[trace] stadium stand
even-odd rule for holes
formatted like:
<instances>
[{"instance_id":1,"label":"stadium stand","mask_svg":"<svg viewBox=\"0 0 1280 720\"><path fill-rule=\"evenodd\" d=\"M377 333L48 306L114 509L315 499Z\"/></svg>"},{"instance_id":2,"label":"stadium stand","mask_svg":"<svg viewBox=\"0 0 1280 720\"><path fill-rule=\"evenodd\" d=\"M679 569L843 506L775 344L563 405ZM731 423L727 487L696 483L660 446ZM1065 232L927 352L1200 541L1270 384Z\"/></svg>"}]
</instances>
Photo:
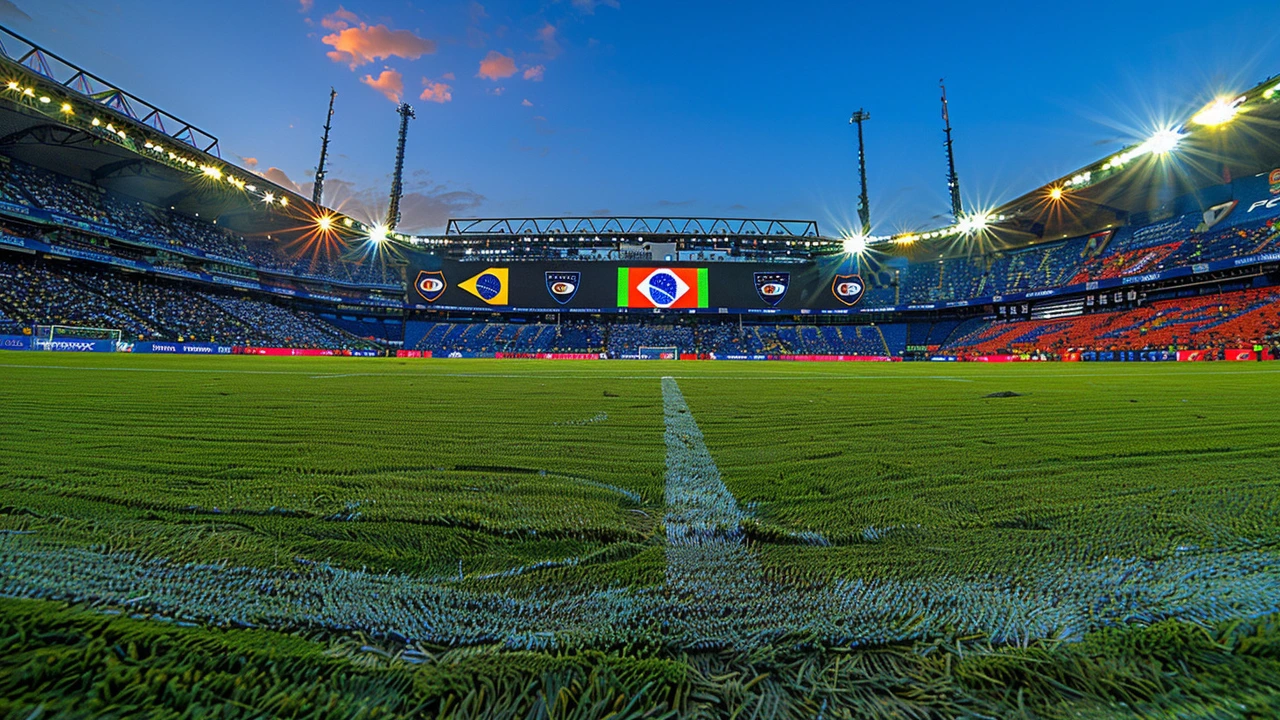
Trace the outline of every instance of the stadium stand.
<instances>
[{"instance_id":1,"label":"stadium stand","mask_svg":"<svg viewBox=\"0 0 1280 720\"><path fill-rule=\"evenodd\" d=\"M94 267L4 256L0 263L0 323L10 335L30 331L36 325L66 325L120 329L125 339L214 342L232 345L348 349L373 347L369 343L306 312L291 310L269 302L198 291L193 287Z\"/></svg>"},{"instance_id":2,"label":"stadium stand","mask_svg":"<svg viewBox=\"0 0 1280 720\"><path fill-rule=\"evenodd\" d=\"M1280 331L1280 288L1262 288L1235 292L1156 301L1146 306L1119 311L1094 313L1066 319L1014 321L986 321L959 328L945 348L945 352L968 355L1032 352L1044 352L1059 355L1073 349L1108 350L1135 349L1219 349L1248 347Z\"/></svg>"}]
</instances>

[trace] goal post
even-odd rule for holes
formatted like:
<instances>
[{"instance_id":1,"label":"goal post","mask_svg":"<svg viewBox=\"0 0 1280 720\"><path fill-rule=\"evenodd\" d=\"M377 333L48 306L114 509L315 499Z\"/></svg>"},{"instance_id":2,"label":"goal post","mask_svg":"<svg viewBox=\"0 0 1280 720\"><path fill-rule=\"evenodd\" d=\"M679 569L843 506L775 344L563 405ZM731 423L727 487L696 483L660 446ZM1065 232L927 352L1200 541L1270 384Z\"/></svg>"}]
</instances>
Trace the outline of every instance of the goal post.
<instances>
[{"instance_id":1,"label":"goal post","mask_svg":"<svg viewBox=\"0 0 1280 720\"><path fill-rule=\"evenodd\" d=\"M680 358L679 348L675 346L639 346L637 352L639 359L677 360Z\"/></svg>"},{"instance_id":2,"label":"goal post","mask_svg":"<svg viewBox=\"0 0 1280 720\"><path fill-rule=\"evenodd\" d=\"M50 351L65 350L80 350L115 351L123 349L123 331L117 328L61 325L36 325L33 332L33 349Z\"/></svg>"}]
</instances>

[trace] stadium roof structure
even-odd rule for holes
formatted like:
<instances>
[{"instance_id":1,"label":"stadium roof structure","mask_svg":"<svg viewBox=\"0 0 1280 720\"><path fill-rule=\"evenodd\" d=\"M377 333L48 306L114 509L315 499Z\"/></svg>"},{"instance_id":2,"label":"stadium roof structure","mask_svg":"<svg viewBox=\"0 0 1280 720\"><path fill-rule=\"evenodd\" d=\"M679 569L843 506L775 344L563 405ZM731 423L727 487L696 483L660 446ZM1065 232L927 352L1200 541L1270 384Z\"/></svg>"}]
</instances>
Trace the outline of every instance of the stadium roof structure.
<instances>
[{"instance_id":1,"label":"stadium roof structure","mask_svg":"<svg viewBox=\"0 0 1280 720\"><path fill-rule=\"evenodd\" d=\"M369 226L312 203L310 199L222 159L217 138L0 25L0 151L23 162L159 206L216 219L219 224L244 234L267 235L295 230L315 231L317 218L324 218L334 233L356 236L369 233Z\"/></svg>"},{"instance_id":2,"label":"stadium roof structure","mask_svg":"<svg viewBox=\"0 0 1280 720\"><path fill-rule=\"evenodd\" d=\"M641 216L594 216L590 217L490 218L450 219L447 226L446 236L468 237L475 236L491 237L495 236L612 235L672 237L686 236L691 237L766 237L784 239L820 239L817 223L811 220L799 220Z\"/></svg>"}]
</instances>

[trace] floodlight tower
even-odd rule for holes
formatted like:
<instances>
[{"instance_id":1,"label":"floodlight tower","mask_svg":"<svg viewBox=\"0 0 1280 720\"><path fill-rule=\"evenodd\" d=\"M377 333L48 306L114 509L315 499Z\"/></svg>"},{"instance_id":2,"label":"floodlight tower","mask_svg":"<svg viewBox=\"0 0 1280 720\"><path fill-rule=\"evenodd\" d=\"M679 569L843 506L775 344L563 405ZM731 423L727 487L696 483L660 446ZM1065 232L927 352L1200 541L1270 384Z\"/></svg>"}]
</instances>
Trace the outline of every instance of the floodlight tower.
<instances>
[{"instance_id":1,"label":"floodlight tower","mask_svg":"<svg viewBox=\"0 0 1280 720\"><path fill-rule=\"evenodd\" d=\"M416 117L414 110L408 103L402 103L397 110L400 117L400 121L398 145L387 214L384 224L388 232L394 231L400 219L400 211L399 206L402 194L402 176L409 120Z\"/></svg>"},{"instance_id":2,"label":"floodlight tower","mask_svg":"<svg viewBox=\"0 0 1280 720\"><path fill-rule=\"evenodd\" d=\"M323 130L322 143L319 162L316 173L313 190L313 204L320 207L323 197L323 184L327 171L326 167L332 117L334 113L334 103L336 96L336 90L331 87L328 112Z\"/></svg>"},{"instance_id":3,"label":"floodlight tower","mask_svg":"<svg viewBox=\"0 0 1280 720\"><path fill-rule=\"evenodd\" d=\"M869 210L863 127L863 123L871 119L870 114L861 108L852 114L849 124L856 124L858 137L858 157L860 181L860 191L858 213L861 223L861 235L869 236L871 228Z\"/></svg>"},{"instance_id":4,"label":"floodlight tower","mask_svg":"<svg viewBox=\"0 0 1280 720\"><path fill-rule=\"evenodd\" d=\"M958 220L963 216L958 177L956 170L953 147L952 130L949 119L948 103L946 94L945 81L940 79L940 85L942 93L942 115L944 120L945 146L948 162L948 186L950 194L952 215Z\"/></svg>"}]
</instances>

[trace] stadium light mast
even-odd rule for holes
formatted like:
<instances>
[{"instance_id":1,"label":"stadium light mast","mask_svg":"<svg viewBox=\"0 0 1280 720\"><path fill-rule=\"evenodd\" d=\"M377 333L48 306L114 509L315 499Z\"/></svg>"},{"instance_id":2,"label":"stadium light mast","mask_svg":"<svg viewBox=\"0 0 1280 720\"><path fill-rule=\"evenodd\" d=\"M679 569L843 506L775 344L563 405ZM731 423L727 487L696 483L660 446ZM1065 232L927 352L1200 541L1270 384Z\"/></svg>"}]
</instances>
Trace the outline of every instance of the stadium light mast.
<instances>
[{"instance_id":1,"label":"stadium light mast","mask_svg":"<svg viewBox=\"0 0 1280 720\"><path fill-rule=\"evenodd\" d=\"M313 190L313 204L321 207L323 196L323 184L327 171L326 166L331 127L331 122L334 112L334 103L336 96L336 90L331 87L328 111L322 139L322 145Z\"/></svg>"},{"instance_id":2,"label":"stadium light mast","mask_svg":"<svg viewBox=\"0 0 1280 720\"><path fill-rule=\"evenodd\" d=\"M858 213L861 223L861 233L864 237L870 234L871 226L870 220L863 127L863 123L871 119L870 114L861 108L852 114L849 124L856 124L858 140L858 155L860 186Z\"/></svg>"},{"instance_id":3,"label":"stadium light mast","mask_svg":"<svg viewBox=\"0 0 1280 720\"><path fill-rule=\"evenodd\" d=\"M402 184L402 176L409 120L416 117L414 110L408 103L402 103L397 110L400 120L398 145L386 220L384 224L388 232L394 231L400 219L400 211L399 207L403 189Z\"/></svg>"},{"instance_id":4,"label":"stadium light mast","mask_svg":"<svg viewBox=\"0 0 1280 720\"><path fill-rule=\"evenodd\" d=\"M947 153L948 167L948 186L950 195L952 215L958 220L963 216L958 177L956 170L953 146L952 129L949 118L948 102L945 85L945 79L940 80L942 108L942 116L944 120L945 148Z\"/></svg>"}]
</instances>

